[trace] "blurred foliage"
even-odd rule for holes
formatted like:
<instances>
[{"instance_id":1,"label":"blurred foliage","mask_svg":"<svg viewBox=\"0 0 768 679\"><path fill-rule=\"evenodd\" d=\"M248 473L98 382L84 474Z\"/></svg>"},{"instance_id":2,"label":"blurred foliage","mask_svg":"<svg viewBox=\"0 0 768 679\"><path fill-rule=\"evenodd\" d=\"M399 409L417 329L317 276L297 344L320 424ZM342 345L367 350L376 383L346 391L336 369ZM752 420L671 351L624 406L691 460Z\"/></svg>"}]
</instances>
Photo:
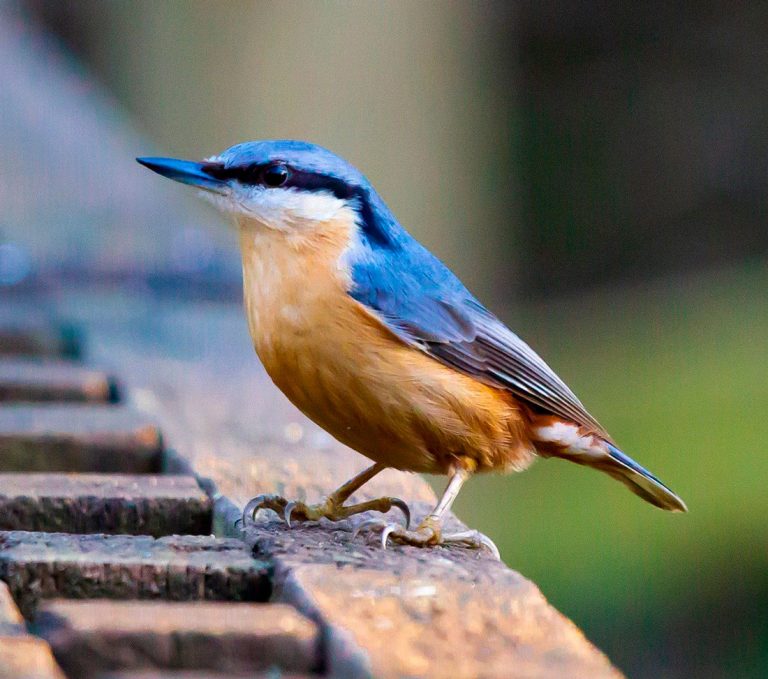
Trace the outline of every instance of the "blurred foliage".
<instances>
[{"instance_id":1,"label":"blurred foliage","mask_svg":"<svg viewBox=\"0 0 768 679\"><path fill-rule=\"evenodd\" d=\"M521 128L517 171L525 200L521 226L523 286L526 292L546 296L599 283L638 280L768 255L766 171L768 164L768 107L763 93L768 85L767 3L564 2L541 0L522 3L514 31L520 76L517 81Z\"/></svg>"},{"instance_id":2,"label":"blurred foliage","mask_svg":"<svg viewBox=\"0 0 768 679\"><path fill-rule=\"evenodd\" d=\"M459 497L457 511L464 520L488 533L498 544L507 563L535 581L554 604L571 617L619 665L635 676L703 677L764 676L768 654L768 600L766 535L768 460L764 447L768 436L768 304L768 266L755 264L743 269L673 280L620 295L611 291L527 309L521 318L506 319L544 355L630 455L653 471L685 499L690 509L687 515L665 514L641 502L609 477L557 460L540 461L521 476L476 478Z\"/></svg>"}]
</instances>

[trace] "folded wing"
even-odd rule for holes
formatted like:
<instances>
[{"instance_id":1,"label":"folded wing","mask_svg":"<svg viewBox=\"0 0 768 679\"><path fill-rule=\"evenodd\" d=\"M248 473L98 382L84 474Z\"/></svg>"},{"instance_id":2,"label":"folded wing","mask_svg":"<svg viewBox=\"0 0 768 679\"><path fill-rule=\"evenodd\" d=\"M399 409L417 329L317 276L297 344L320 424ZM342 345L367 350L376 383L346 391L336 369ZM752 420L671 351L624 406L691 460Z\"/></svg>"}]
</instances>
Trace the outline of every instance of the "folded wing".
<instances>
[{"instance_id":1,"label":"folded wing","mask_svg":"<svg viewBox=\"0 0 768 679\"><path fill-rule=\"evenodd\" d=\"M413 240L398 251L370 251L352 266L354 284L350 294L376 316L403 341L421 350L442 363L493 386L507 390L534 407L576 423L606 439L611 440L603 428L586 410L580 401L556 374L531 348L479 302L444 265Z\"/></svg>"}]
</instances>

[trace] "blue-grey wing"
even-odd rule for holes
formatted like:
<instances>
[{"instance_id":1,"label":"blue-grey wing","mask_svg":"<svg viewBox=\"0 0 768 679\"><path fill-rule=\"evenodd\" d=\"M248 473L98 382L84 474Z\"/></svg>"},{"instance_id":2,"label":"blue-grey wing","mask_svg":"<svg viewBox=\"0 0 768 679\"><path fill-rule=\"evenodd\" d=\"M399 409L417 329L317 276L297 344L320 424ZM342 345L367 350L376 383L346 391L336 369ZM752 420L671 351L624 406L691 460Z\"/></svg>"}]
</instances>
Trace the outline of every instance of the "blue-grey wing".
<instances>
[{"instance_id":1,"label":"blue-grey wing","mask_svg":"<svg viewBox=\"0 0 768 679\"><path fill-rule=\"evenodd\" d=\"M352 266L354 286L349 294L374 313L403 341L423 351L442 363L493 386L507 390L524 401L544 411L574 422L608 438L604 428L589 414L576 396L553 371L531 348L479 302L443 264L415 242L410 247L395 252L370 253Z\"/></svg>"}]
</instances>

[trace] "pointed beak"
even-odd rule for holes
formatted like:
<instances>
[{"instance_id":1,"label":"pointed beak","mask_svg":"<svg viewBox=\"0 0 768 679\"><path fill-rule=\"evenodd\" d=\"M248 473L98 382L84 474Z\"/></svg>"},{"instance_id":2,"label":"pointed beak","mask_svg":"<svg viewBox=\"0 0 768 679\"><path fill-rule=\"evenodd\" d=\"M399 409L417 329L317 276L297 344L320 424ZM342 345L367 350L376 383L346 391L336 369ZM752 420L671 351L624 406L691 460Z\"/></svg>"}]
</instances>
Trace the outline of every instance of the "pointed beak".
<instances>
[{"instance_id":1,"label":"pointed beak","mask_svg":"<svg viewBox=\"0 0 768 679\"><path fill-rule=\"evenodd\" d=\"M138 163L163 176L178 182L186 184L217 193L223 193L228 183L214 177L205 171L203 163L192 161L168 158L148 157L136 158Z\"/></svg>"}]
</instances>

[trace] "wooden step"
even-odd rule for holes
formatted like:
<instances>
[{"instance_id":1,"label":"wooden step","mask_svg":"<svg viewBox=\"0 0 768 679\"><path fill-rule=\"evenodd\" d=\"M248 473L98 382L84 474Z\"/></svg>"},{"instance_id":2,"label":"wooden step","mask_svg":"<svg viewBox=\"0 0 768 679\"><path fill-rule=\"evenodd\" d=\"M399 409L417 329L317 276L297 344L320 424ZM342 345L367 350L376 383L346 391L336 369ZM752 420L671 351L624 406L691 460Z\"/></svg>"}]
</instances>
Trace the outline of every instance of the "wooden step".
<instances>
[{"instance_id":1,"label":"wooden step","mask_svg":"<svg viewBox=\"0 0 768 679\"><path fill-rule=\"evenodd\" d=\"M14 531L0 533L0 579L5 581L24 616L29 619L41 599L66 598L163 599L173 601L200 600L263 601L271 595L270 570L266 564L253 558L243 542L235 539L220 539L209 536L173 536L156 539L149 536L107 535L82 535Z\"/></svg>"},{"instance_id":2,"label":"wooden step","mask_svg":"<svg viewBox=\"0 0 768 679\"><path fill-rule=\"evenodd\" d=\"M33 403L40 402L70 402L115 403L118 399L118 388L115 380L102 371L83 367L69 362L5 359L0 361L0 403L21 402Z\"/></svg>"},{"instance_id":3,"label":"wooden step","mask_svg":"<svg viewBox=\"0 0 768 679\"><path fill-rule=\"evenodd\" d=\"M211 502L192 476L152 475L127 475L44 473L0 473L0 530L45 531L50 532L123 534L161 536L175 534L211 534Z\"/></svg>"},{"instance_id":4,"label":"wooden step","mask_svg":"<svg viewBox=\"0 0 768 679\"><path fill-rule=\"evenodd\" d=\"M81 334L74 325L58 321L49 313L39 308L37 304L4 300L0 313L0 356L38 356L62 358L79 358L83 351Z\"/></svg>"},{"instance_id":5,"label":"wooden step","mask_svg":"<svg viewBox=\"0 0 768 679\"><path fill-rule=\"evenodd\" d=\"M319 667L319 635L315 624L285 604L256 604L209 602L168 603L160 602L67 601L57 600L43 604L35 620L35 630L49 642L60 665L72 677L90 677L105 671L165 669L172 670L205 670L232 673L242 673L263 670L308 672Z\"/></svg>"},{"instance_id":6,"label":"wooden step","mask_svg":"<svg viewBox=\"0 0 768 679\"><path fill-rule=\"evenodd\" d=\"M105 472L148 473L160 471L162 444L159 430L150 419L127 408L119 407L68 405L8 405L0 408L0 472L35 471Z\"/></svg>"}]
</instances>

